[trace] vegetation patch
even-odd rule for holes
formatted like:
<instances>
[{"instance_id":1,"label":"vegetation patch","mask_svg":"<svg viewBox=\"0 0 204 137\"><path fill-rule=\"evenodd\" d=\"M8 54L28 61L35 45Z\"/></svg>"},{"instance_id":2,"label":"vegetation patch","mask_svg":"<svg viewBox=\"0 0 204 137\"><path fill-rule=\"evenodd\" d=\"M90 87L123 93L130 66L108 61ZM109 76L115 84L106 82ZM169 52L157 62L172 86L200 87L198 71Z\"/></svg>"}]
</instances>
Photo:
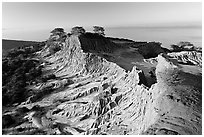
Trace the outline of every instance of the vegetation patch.
<instances>
[{"instance_id":1,"label":"vegetation patch","mask_svg":"<svg viewBox=\"0 0 204 137\"><path fill-rule=\"evenodd\" d=\"M29 47L25 47L23 48L10 50L7 55L3 57L2 62L2 102L3 106L7 106L11 105L15 103L20 103L24 101L25 101L28 96L29 92L26 88L26 86L31 85L37 81L41 77L42 73L42 67L40 67L40 61L36 59L33 58L36 57L35 52L41 50L43 45L42 45L37 48Z\"/></svg>"}]
</instances>

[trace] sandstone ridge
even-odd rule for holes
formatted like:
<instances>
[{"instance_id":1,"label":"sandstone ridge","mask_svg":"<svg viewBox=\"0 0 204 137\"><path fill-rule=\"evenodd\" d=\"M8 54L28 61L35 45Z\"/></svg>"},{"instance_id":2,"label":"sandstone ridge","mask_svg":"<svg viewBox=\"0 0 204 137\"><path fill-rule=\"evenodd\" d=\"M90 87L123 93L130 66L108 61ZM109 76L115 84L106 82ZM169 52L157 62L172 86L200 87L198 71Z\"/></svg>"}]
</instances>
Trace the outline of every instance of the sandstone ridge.
<instances>
[{"instance_id":1,"label":"sandstone ridge","mask_svg":"<svg viewBox=\"0 0 204 137\"><path fill-rule=\"evenodd\" d=\"M38 100L30 100L25 102L18 106L19 109L25 107L29 109L28 115L24 118L30 119L31 123L23 123L15 127L14 130L19 128L23 129L30 128L37 129L45 134L94 135L118 135L161 134L201 134L201 119L202 115L201 110L201 104L202 80L201 76L191 74L182 71L181 67L177 61L170 58L165 54L160 54L157 58L156 75L157 83L153 84L150 88L145 86L146 79L142 70L138 69L136 65L129 71L122 68L115 63L109 61L102 57L98 56L97 52L92 52L94 51L111 53L117 45L106 40L102 44L106 43L111 47L100 48L95 40L72 35L66 38L65 42L60 43L62 49L53 54L48 55L49 47L44 48L42 51L37 53L43 61L43 69L44 75L49 75L54 74L55 78L49 80L43 83L37 85L33 85L33 89L39 90L44 88L51 87L50 93ZM31 134L30 130L19 132L19 134ZM196 79L196 82L191 82Z\"/></svg>"}]
</instances>

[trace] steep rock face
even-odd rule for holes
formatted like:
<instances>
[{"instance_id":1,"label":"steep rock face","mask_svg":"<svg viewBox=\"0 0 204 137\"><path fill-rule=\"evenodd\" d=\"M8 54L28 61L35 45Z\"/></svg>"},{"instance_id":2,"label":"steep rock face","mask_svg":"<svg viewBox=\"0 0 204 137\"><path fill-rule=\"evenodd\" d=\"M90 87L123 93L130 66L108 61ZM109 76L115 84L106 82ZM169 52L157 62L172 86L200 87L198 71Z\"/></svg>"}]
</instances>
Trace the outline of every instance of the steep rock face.
<instances>
[{"instance_id":1,"label":"steep rock face","mask_svg":"<svg viewBox=\"0 0 204 137\"><path fill-rule=\"evenodd\" d=\"M97 34L90 33L86 33L84 34L79 36L79 40L81 44L81 46L84 52L92 52L105 53L103 52L107 53L111 53L116 49L121 48L119 47L121 46L117 45L110 40L109 39Z\"/></svg>"},{"instance_id":2,"label":"steep rock face","mask_svg":"<svg viewBox=\"0 0 204 137\"><path fill-rule=\"evenodd\" d=\"M92 53L85 53L82 49L81 44L77 36L71 36L71 37L67 39L65 45L64 43L63 49L59 52L48 57L45 59L49 62L53 62L52 63L49 67L46 68L49 69L54 70L54 74L59 77L65 75L70 76L81 75L96 74L102 73L102 74L108 71L109 70L113 70L113 68L121 72L124 71L124 70L115 64L113 63L111 63L100 57ZM89 49L89 47L86 48Z\"/></svg>"}]
</instances>

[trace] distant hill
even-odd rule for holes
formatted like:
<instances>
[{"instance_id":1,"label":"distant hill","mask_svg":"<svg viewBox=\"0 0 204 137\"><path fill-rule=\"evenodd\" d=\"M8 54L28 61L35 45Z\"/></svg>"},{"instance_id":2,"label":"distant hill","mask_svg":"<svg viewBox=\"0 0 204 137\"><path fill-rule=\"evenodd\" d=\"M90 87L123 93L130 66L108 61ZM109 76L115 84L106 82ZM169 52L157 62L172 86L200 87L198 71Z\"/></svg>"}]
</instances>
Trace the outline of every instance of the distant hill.
<instances>
[{"instance_id":1,"label":"distant hill","mask_svg":"<svg viewBox=\"0 0 204 137\"><path fill-rule=\"evenodd\" d=\"M33 46L37 46L41 43L43 42L30 41L16 40L12 40L2 39L2 54L3 56L7 54L7 52L11 49L22 47L27 47L32 45Z\"/></svg>"},{"instance_id":2,"label":"distant hill","mask_svg":"<svg viewBox=\"0 0 204 137\"><path fill-rule=\"evenodd\" d=\"M24 47L37 44L41 43L42 42L28 41L16 40L12 40L2 39L2 50L5 51L15 48L22 47Z\"/></svg>"}]
</instances>

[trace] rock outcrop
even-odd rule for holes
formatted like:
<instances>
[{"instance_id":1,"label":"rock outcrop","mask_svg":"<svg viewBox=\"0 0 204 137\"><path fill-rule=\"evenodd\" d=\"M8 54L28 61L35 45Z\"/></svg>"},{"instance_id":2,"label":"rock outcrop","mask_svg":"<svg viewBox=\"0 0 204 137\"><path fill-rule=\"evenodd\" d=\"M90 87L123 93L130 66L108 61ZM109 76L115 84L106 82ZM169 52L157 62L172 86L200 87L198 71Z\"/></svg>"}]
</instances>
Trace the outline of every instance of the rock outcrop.
<instances>
[{"instance_id":1,"label":"rock outcrop","mask_svg":"<svg viewBox=\"0 0 204 137\"><path fill-rule=\"evenodd\" d=\"M201 52L193 51L182 51L180 52L173 52L166 54L169 56L167 57L172 59L170 60L174 60L176 61L180 64L187 65L194 65L199 67L202 68L202 54ZM156 58L144 59L144 61L149 63L152 64L157 64L157 56Z\"/></svg>"},{"instance_id":2,"label":"rock outcrop","mask_svg":"<svg viewBox=\"0 0 204 137\"><path fill-rule=\"evenodd\" d=\"M168 53L169 56L175 59L180 63L190 65L196 65L202 67L202 52L192 51L183 51L181 52L176 52Z\"/></svg>"},{"instance_id":3,"label":"rock outcrop","mask_svg":"<svg viewBox=\"0 0 204 137\"><path fill-rule=\"evenodd\" d=\"M155 99L152 106L154 110L157 114L157 120L142 134L183 134L181 135L188 134L201 134L202 128L201 124L202 112L202 84L202 80L201 76L191 75L193 74L183 72L180 67L176 62L174 63L169 59L159 55L158 60L158 64L156 69L157 83L151 87L150 91L153 95Z\"/></svg>"},{"instance_id":4,"label":"rock outcrop","mask_svg":"<svg viewBox=\"0 0 204 137\"><path fill-rule=\"evenodd\" d=\"M31 124L25 122L17 126L12 130L25 129L18 134L25 134L24 130L28 127L36 128L37 123L42 123L38 129L43 134L48 134L91 135L95 134L100 135L118 135L161 134L201 134L202 129L201 119L202 115L201 108L202 93L201 76L193 75L182 71L177 61L170 59L168 56L160 54L157 58L158 63L156 69L156 76L157 82L149 88L145 86L146 80L143 71L134 66L131 71L127 71L116 64L108 61L95 53L100 52L112 52L117 45L104 38L98 41L95 39L88 38L83 36L76 36L72 35L65 40L60 50L53 54L47 55L46 48L38 53L45 62L43 72L47 75L55 74L55 77L37 85L33 85L33 89L37 90L41 90L45 88L50 87L49 93L40 100L30 102L19 105L18 108L27 107L29 110L28 114L33 120ZM43 109L31 109L37 105ZM38 115L37 122L34 113ZM39 110L44 113L38 113ZM26 134L30 134L26 130ZM15 131L10 134L15 134ZM8 130L6 133L10 133Z\"/></svg>"}]
</instances>

